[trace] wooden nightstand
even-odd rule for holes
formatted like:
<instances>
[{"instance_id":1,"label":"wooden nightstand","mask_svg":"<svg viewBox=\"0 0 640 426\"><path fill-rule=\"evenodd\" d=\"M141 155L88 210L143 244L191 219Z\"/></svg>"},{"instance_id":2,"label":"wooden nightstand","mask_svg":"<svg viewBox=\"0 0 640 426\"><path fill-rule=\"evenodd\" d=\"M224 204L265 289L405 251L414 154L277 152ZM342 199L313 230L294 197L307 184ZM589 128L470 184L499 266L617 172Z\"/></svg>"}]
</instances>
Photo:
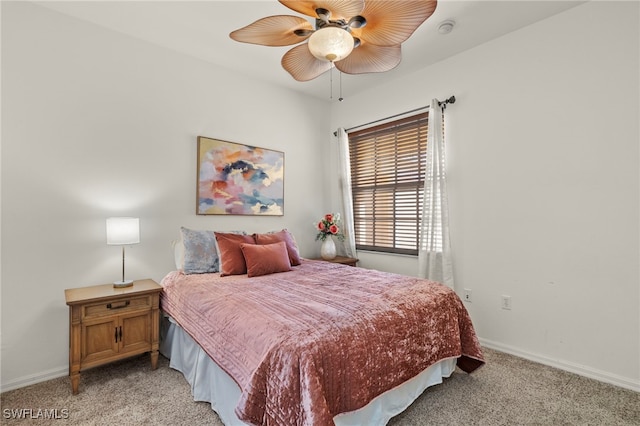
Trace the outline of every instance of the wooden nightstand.
<instances>
[{"instance_id":1,"label":"wooden nightstand","mask_svg":"<svg viewBox=\"0 0 640 426\"><path fill-rule=\"evenodd\" d=\"M69 371L73 395L78 393L80 372L93 367L150 351L151 364L152 370L157 368L159 337L159 295L163 288L151 279L134 281L133 286L122 288L114 288L113 284L109 284L65 290L66 303L69 307L70 318L69 339L70 348L69 361Z\"/></svg>"},{"instance_id":2,"label":"wooden nightstand","mask_svg":"<svg viewBox=\"0 0 640 426\"><path fill-rule=\"evenodd\" d=\"M337 256L336 258L329 260L324 259L320 258L312 259L315 260L325 261L327 262L344 264L346 265L355 267L357 265L358 259L349 257Z\"/></svg>"}]
</instances>

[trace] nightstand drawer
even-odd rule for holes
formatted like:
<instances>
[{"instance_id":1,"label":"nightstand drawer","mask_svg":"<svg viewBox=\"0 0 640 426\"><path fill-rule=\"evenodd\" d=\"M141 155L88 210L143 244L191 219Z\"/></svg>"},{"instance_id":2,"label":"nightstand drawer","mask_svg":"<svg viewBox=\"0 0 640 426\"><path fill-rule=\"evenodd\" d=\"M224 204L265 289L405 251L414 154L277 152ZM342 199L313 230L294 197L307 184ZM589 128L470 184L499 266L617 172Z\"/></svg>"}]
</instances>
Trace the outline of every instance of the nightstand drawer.
<instances>
[{"instance_id":1,"label":"nightstand drawer","mask_svg":"<svg viewBox=\"0 0 640 426\"><path fill-rule=\"evenodd\" d=\"M138 310L151 309L152 305L152 300L151 295L144 295L146 296L129 297L125 297L94 304L90 304L83 306L82 318L85 319L134 311Z\"/></svg>"}]
</instances>

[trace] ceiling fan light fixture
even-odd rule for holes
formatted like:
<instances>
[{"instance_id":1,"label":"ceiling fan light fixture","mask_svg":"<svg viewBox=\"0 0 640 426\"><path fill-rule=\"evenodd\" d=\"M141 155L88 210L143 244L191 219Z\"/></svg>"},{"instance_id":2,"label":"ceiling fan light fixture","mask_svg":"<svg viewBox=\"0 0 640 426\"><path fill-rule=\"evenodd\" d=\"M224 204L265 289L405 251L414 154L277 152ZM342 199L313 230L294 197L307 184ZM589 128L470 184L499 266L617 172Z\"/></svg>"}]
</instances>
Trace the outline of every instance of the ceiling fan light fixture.
<instances>
[{"instance_id":1,"label":"ceiling fan light fixture","mask_svg":"<svg viewBox=\"0 0 640 426\"><path fill-rule=\"evenodd\" d=\"M314 32L308 40L308 47L313 56L320 60L325 61L334 62L342 60L350 54L354 47L354 37L347 31L338 27L324 27Z\"/></svg>"}]
</instances>

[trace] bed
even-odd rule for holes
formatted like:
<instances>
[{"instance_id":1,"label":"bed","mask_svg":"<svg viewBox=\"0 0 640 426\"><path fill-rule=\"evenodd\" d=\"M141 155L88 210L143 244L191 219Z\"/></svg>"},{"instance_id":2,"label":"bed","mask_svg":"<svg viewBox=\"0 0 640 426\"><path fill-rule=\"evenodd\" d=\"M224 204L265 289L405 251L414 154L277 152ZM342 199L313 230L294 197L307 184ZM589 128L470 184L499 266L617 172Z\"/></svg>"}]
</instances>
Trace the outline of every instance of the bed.
<instances>
[{"instance_id":1,"label":"bed","mask_svg":"<svg viewBox=\"0 0 640 426\"><path fill-rule=\"evenodd\" d=\"M272 237L259 243L255 235L233 237L234 243L216 245L218 268L216 272L185 273L184 269L169 272L162 281L161 307L166 317L160 351L170 359L170 366L181 371L192 386L194 399L208 401L226 425L314 425L383 424L403 410L429 386L439 383L457 367L469 373L483 365L484 359L468 313L453 290L432 281L360 268L300 258L291 238L273 244ZM229 259L241 255L245 261L245 273L239 268L232 274ZM274 265L285 271L263 273ZM202 255L202 246L195 253Z\"/></svg>"}]
</instances>

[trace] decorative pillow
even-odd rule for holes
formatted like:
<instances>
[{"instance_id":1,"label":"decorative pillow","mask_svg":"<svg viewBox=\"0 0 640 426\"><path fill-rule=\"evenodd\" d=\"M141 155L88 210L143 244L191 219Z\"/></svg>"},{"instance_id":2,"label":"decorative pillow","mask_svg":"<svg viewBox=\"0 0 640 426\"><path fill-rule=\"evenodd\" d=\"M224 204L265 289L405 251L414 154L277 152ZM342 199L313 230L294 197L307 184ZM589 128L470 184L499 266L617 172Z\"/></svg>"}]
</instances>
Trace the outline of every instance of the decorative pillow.
<instances>
[{"instance_id":1,"label":"decorative pillow","mask_svg":"<svg viewBox=\"0 0 640 426\"><path fill-rule=\"evenodd\" d=\"M247 269L244 257L241 249L239 245L243 243L255 245L255 241L252 235L245 235L233 233L228 233L214 232L218 246L220 259L220 276L235 275L239 275L247 273Z\"/></svg>"},{"instance_id":2,"label":"decorative pillow","mask_svg":"<svg viewBox=\"0 0 640 426\"><path fill-rule=\"evenodd\" d=\"M273 244L280 241L285 242L291 266L296 266L301 264L301 260L296 242L292 234L288 230L284 229L280 231L264 234L253 234L257 245Z\"/></svg>"},{"instance_id":3,"label":"decorative pillow","mask_svg":"<svg viewBox=\"0 0 640 426\"><path fill-rule=\"evenodd\" d=\"M182 267L184 274L212 273L219 271L219 257L216 248L214 232L205 230L192 230L181 226L182 242L184 246L184 259Z\"/></svg>"},{"instance_id":4,"label":"decorative pillow","mask_svg":"<svg viewBox=\"0 0 640 426\"><path fill-rule=\"evenodd\" d=\"M182 242L182 238L172 241L172 246L174 249L174 259L175 265L177 270L184 270L184 243Z\"/></svg>"},{"instance_id":5,"label":"decorative pillow","mask_svg":"<svg viewBox=\"0 0 640 426\"><path fill-rule=\"evenodd\" d=\"M240 247L246 262L248 277L252 277L271 274L274 273L292 271L287 250L286 243L282 241L272 244L260 245L241 243Z\"/></svg>"}]
</instances>

